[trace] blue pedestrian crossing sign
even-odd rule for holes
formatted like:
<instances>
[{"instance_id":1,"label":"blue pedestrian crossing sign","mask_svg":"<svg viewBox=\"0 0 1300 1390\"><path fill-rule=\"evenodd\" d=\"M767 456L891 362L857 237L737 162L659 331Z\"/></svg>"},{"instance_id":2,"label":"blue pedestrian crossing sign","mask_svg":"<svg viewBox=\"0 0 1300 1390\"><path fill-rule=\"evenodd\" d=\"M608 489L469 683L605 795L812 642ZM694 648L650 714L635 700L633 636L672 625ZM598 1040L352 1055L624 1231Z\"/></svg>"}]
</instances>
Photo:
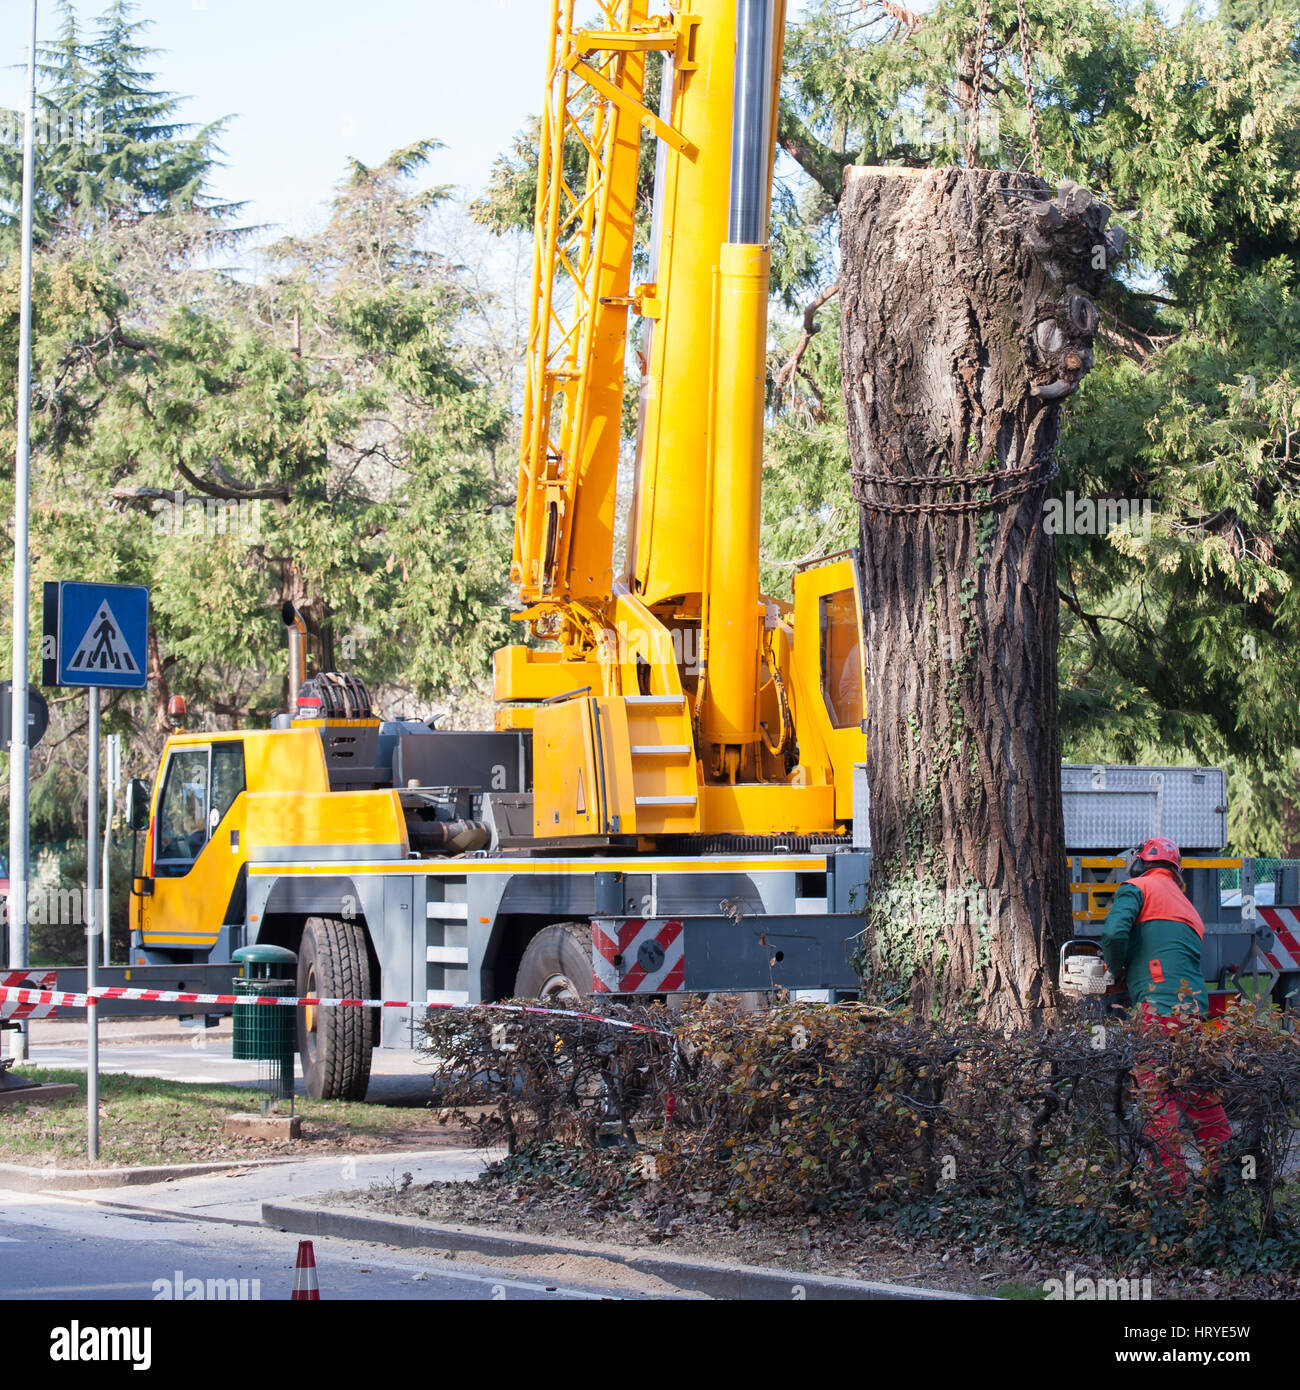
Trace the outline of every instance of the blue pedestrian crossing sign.
<instances>
[{"instance_id":1,"label":"blue pedestrian crossing sign","mask_svg":"<svg viewBox=\"0 0 1300 1390\"><path fill-rule=\"evenodd\" d=\"M149 591L147 587L62 581L47 585L46 635L56 635L56 679L51 683L64 686L140 689L146 688ZM51 623L50 601L57 586L57 623Z\"/></svg>"}]
</instances>

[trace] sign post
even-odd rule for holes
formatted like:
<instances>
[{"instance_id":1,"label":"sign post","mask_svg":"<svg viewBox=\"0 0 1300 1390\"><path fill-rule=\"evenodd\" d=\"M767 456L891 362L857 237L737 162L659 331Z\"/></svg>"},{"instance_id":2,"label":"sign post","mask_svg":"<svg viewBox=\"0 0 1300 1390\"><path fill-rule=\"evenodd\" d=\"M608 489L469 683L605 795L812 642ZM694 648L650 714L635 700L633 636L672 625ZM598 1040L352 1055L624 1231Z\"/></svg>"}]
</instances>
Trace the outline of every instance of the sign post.
<instances>
[{"instance_id":1,"label":"sign post","mask_svg":"<svg viewBox=\"0 0 1300 1390\"><path fill-rule=\"evenodd\" d=\"M43 676L47 685L87 687L89 700L86 897L87 971L87 1116L88 1154L92 1161L98 1158L98 1015L93 992L97 984L98 936L107 929L107 845L104 850L103 870L105 890L101 900L97 862L99 847L99 785L100 689L145 689L149 591L145 587L61 581L45 584L44 634L48 640L43 645ZM107 939L103 954L107 963Z\"/></svg>"},{"instance_id":2,"label":"sign post","mask_svg":"<svg viewBox=\"0 0 1300 1390\"><path fill-rule=\"evenodd\" d=\"M98 936L100 925L96 856L99 840L99 787L100 689L92 686L88 691L89 715L88 738L87 852L86 879L87 995L88 1060L87 1071L87 1122L88 1156L92 1161L97 1160L99 1152L99 1132L98 1013L93 992L97 984Z\"/></svg>"}]
</instances>

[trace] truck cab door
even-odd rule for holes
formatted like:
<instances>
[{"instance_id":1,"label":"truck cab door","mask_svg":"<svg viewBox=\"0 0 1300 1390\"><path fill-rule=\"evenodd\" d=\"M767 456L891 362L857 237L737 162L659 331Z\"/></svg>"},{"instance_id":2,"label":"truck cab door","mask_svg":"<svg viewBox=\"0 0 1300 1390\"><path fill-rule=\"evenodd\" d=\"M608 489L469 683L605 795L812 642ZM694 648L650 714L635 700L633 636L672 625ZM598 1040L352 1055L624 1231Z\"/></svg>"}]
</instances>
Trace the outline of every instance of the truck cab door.
<instances>
[{"instance_id":1,"label":"truck cab door","mask_svg":"<svg viewBox=\"0 0 1300 1390\"><path fill-rule=\"evenodd\" d=\"M865 761L865 661L862 606L855 551L797 572L794 582L795 610L794 633L797 678L800 683L801 752L806 721L811 718L811 735L821 743L833 771L836 819L851 820L853 812L853 766Z\"/></svg>"},{"instance_id":2,"label":"truck cab door","mask_svg":"<svg viewBox=\"0 0 1300 1390\"><path fill-rule=\"evenodd\" d=\"M230 909L242 918L242 905L237 901L244 858L244 808L245 768L242 742L233 740L173 745L164 768L150 832L152 894L142 901L141 925L145 947L186 948L202 952L213 945Z\"/></svg>"}]
</instances>

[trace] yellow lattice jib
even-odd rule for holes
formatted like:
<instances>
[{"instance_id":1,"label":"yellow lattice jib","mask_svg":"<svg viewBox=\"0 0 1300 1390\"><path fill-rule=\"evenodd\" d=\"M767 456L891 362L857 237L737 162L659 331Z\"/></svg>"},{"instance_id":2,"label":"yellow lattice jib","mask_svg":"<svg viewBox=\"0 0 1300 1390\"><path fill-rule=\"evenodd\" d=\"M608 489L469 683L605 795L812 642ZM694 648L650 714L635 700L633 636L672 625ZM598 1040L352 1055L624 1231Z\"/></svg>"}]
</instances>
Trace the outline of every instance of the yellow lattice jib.
<instances>
[{"instance_id":1,"label":"yellow lattice jib","mask_svg":"<svg viewBox=\"0 0 1300 1390\"><path fill-rule=\"evenodd\" d=\"M534 266L512 579L526 602L572 599L600 602L611 594L615 481L617 472L639 153L643 128L682 147L679 137L643 104L647 51L673 49L678 41L675 19L648 17L649 0L600 0L601 28L583 29L574 26L575 0L554 0L547 100L542 120L534 241Z\"/></svg>"}]
</instances>

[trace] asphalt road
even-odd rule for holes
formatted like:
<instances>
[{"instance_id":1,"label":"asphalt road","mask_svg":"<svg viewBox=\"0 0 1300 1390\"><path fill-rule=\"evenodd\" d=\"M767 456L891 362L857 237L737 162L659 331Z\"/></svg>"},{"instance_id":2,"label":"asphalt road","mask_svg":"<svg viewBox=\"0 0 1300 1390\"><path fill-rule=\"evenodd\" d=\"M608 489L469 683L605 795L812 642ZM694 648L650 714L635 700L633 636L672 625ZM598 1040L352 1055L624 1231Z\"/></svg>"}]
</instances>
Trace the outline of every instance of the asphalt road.
<instances>
[{"instance_id":1,"label":"asphalt road","mask_svg":"<svg viewBox=\"0 0 1300 1390\"><path fill-rule=\"evenodd\" d=\"M263 1226L260 1211L264 1200L307 1201L330 1190L362 1191L403 1181L472 1181L495 1153L456 1146L412 1153L339 1155L265 1164L233 1164L225 1171L152 1183L63 1193L0 1191L0 1298L75 1302L98 1299L152 1301L181 1288L189 1301L200 1280L205 1296L235 1290L261 1300L287 1299L292 1290L299 1237ZM525 1272L473 1263L473 1258L450 1260L442 1252L399 1249L358 1241L322 1237L313 1242L322 1299L381 1299L387 1301L601 1299L645 1296L631 1289L593 1286L531 1267Z\"/></svg>"},{"instance_id":2,"label":"asphalt road","mask_svg":"<svg viewBox=\"0 0 1300 1390\"><path fill-rule=\"evenodd\" d=\"M409 1172L415 1181L474 1179L492 1154L453 1146L435 1151L379 1155L343 1155L272 1165L234 1165L225 1172L153 1184L71 1193L0 1191L0 1298L75 1302L97 1299L155 1301L180 1286L190 1297L200 1281L205 1295L233 1291L263 1300L287 1299L292 1290L299 1236L272 1231L260 1223L261 1202L270 1198L302 1200L326 1190L395 1183ZM531 1269L524 1273L424 1252L331 1238L313 1242L322 1299L538 1301L645 1297L636 1290L591 1286ZM105 1026L100 1049L101 1070L190 1081L244 1083L257 1079L257 1064L233 1061L227 1028L179 1041L161 1025L133 1032L126 1023ZM378 1049L368 1099L423 1104L432 1088L429 1064L413 1052ZM84 1033L71 1023L34 1032L29 1062L38 1066L85 1069Z\"/></svg>"},{"instance_id":3,"label":"asphalt road","mask_svg":"<svg viewBox=\"0 0 1300 1390\"><path fill-rule=\"evenodd\" d=\"M199 1280L206 1296L210 1281L237 1281L224 1287L260 1300L287 1300L293 1288L298 1237L254 1227L193 1221L182 1215L122 1211L49 1195L0 1193L0 1292L6 1299L156 1301ZM523 1276L411 1251L333 1239L313 1243L322 1299L381 1299L387 1301L600 1299L618 1295L573 1283L531 1275Z\"/></svg>"}]
</instances>

